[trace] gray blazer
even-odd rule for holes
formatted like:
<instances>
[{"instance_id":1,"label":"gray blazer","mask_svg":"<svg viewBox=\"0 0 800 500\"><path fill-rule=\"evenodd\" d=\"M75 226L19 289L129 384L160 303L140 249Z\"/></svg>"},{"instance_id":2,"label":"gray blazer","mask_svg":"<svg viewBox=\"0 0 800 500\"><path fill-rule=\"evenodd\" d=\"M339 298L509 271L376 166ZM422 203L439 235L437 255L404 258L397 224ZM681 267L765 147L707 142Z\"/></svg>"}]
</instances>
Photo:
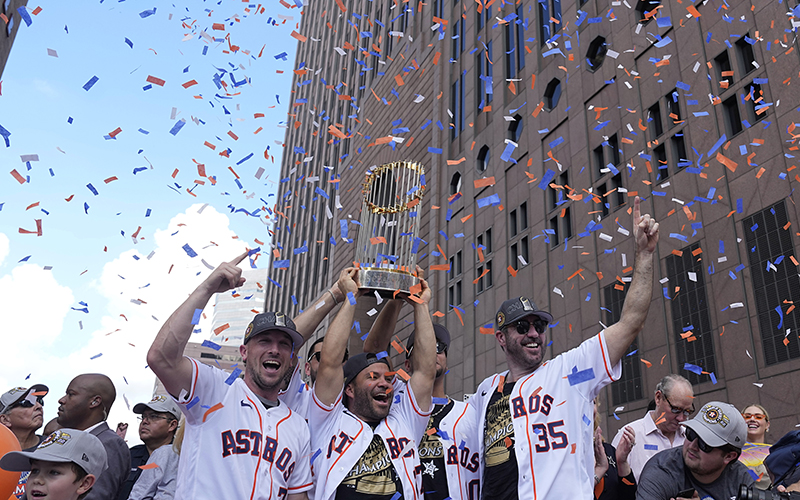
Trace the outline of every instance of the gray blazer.
<instances>
[{"instance_id":1,"label":"gray blazer","mask_svg":"<svg viewBox=\"0 0 800 500\"><path fill-rule=\"evenodd\" d=\"M104 422L89 432L98 438L106 449L108 462L108 467L100 476L84 500L116 500L130 471L130 452L126 443Z\"/></svg>"}]
</instances>

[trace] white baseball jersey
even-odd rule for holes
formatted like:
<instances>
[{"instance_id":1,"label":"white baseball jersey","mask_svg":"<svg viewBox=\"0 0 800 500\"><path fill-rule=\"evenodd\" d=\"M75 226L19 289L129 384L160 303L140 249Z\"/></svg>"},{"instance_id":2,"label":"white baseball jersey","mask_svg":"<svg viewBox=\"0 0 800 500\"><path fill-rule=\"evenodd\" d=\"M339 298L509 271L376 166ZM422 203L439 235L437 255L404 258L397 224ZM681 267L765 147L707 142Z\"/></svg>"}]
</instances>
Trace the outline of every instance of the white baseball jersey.
<instances>
[{"instance_id":1,"label":"white baseball jersey","mask_svg":"<svg viewBox=\"0 0 800 500\"><path fill-rule=\"evenodd\" d=\"M534 500L546 499L559 500L566 498L593 499L593 400L602 388L621 376L621 362L611 367L603 331L572 349L541 365L535 372L517 380L508 399L515 439L514 447L518 468L518 498ZM481 464L481 478L485 467L485 450L484 431L494 423L486 421L487 407L494 391L498 390L501 375L497 374L484 380L468 402L477 410Z\"/></svg>"},{"instance_id":2,"label":"white baseball jersey","mask_svg":"<svg viewBox=\"0 0 800 500\"><path fill-rule=\"evenodd\" d=\"M279 394L279 400L287 404L293 411L307 420L308 418L309 405L311 400L311 390L305 383L302 378L301 369L302 361L298 361L293 373L287 389Z\"/></svg>"},{"instance_id":3,"label":"white baseball jersey","mask_svg":"<svg viewBox=\"0 0 800 500\"><path fill-rule=\"evenodd\" d=\"M435 406L422 439L418 448L422 467L423 491L427 498L450 498L454 500L478 500L480 496L480 455L478 451L478 442L482 439L477 429L477 417L475 408L461 401L452 400L452 407L445 414L437 415L437 411L446 411L448 404ZM437 477L440 472L437 464L444 464L446 487L439 486ZM430 489L425 483L433 485Z\"/></svg>"},{"instance_id":4,"label":"white baseball jersey","mask_svg":"<svg viewBox=\"0 0 800 500\"><path fill-rule=\"evenodd\" d=\"M283 404L268 410L242 380L223 371L189 358L193 366L191 391L180 402L187 424L181 453L176 498L197 499L219 499L228 498L256 500L280 500L291 494L307 491L312 487L309 446L310 436L306 422Z\"/></svg>"},{"instance_id":5,"label":"white baseball jersey","mask_svg":"<svg viewBox=\"0 0 800 500\"><path fill-rule=\"evenodd\" d=\"M313 391L308 420L311 433L312 467L315 474L315 500L330 500L334 498L338 487L352 472L353 468L371 444L375 434L381 438L397 475L402 482L404 500L422 500L420 468L417 445L426 428L430 414L419 409L410 386L395 386L394 399L387 417L378 424L374 431L371 426L348 411L343 405L341 392L332 406L326 406L317 399Z\"/></svg>"}]
</instances>

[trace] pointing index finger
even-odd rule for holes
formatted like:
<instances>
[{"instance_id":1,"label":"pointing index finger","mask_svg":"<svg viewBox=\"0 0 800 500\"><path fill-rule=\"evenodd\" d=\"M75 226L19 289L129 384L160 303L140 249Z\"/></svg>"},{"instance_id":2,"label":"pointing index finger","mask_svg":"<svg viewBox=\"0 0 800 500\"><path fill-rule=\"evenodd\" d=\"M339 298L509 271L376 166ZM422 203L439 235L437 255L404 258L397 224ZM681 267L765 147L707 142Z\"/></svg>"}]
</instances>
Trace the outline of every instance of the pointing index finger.
<instances>
[{"instance_id":1,"label":"pointing index finger","mask_svg":"<svg viewBox=\"0 0 800 500\"><path fill-rule=\"evenodd\" d=\"M247 248L243 253L235 258L231 261L229 262L233 265L237 265L243 261L247 256L249 253L249 248Z\"/></svg>"}]
</instances>

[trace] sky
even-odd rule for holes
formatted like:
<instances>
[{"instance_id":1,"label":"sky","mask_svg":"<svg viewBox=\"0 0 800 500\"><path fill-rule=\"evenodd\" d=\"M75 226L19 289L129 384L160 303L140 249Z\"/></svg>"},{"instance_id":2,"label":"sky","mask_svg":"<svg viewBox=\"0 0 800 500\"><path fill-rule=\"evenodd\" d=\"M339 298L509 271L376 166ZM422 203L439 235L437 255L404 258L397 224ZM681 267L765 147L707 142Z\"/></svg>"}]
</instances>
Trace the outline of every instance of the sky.
<instances>
[{"instance_id":1,"label":"sky","mask_svg":"<svg viewBox=\"0 0 800 500\"><path fill-rule=\"evenodd\" d=\"M164 320L221 261L232 259L246 248L261 249L241 265L265 269L269 262L269 221L277 190L296 42L290 35L300 21L300 8L278 4L186 0L174 3L130 1L65 2L54 0L28 0L29 26L22 24L0 81L0 125L9 132L7 145L0 136L0 308L6 355L0 367L0 391L44 382L51 391L45 399L45 422L57 416L57 402L74 376L92 372L108 374L118 391L108 422L113 429L118 422L129 422L128 443L138 444L133 404L151 399L156 377L146 367L146 352ZM191 341L210 339L210 306Z\"/></svg>"}]
</instances>

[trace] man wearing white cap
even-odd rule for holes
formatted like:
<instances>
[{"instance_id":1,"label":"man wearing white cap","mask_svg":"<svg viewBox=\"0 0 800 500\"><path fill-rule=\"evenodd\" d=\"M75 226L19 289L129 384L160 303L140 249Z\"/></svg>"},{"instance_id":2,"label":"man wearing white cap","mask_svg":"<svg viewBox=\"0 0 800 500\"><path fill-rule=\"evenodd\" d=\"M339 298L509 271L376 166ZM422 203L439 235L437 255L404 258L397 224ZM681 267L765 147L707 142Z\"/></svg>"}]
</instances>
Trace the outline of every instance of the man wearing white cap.
<instances>
[{"instance_id":1,"label":"man wearing white cap","mask_svg":"<svg viewBox=\"0 0 800 500\"><path fill-rule=\"evenodd\" d=\"M35 433L43 426L43 398L48 392L48 387L39 383L28 388L18 387L9 390L0 397L0 424L6 425L16 437L23 451L32 451L39 445L43 437ZM25 497L25 486L28 476L28 472L21 474L16 488L13 494L13 498L20 499Z\"/></svg>"},{"instance_id":2,"label":"man wearing white cap","mask_svg":"<svg viewBox=\"0 0 800 500\"><path fill-rule=\"evenodd\" d=\"M176 402L166 395L156 395L147 403L138 403L133 408L133 412L140 415L139 436L144 444L131 447L131 471L118 500L146 498L167 499L173 498L175 494L179 455L174 451L172 443L179 424L181 412ZM155 467L142 469L141 466L155 463Z\"/></svg>"},{"instance_id":3,"label":"man wearing white cap","mask_svg":"<svg viewBox=\"0 0 800 500\"><path fill-rule=\"evenodd\" d=\"M743 417L733 405L714 401L703 406L694 418L682 423L685 428L685 440L682 448L673 448L660 452L647 462L640 476L637 492L637 500L703 499L707 498L720 499L736 498L741 484L754 485L754 479L750 474L747 467L737 460L747 437L747 427Z\"/></svg>"},{"instance_id":4,"label":"man wearing white cap","mask_svg":"<svg viewBox=\"0 0 800 500\"><path fill-rule=\"evenodd\" d=\"M107 454L104 446L98 438L87 431L66 428L56 431L43 440L41 444L33 451L15 451L5 454L0 461L0 468L10 471L30 471L28 486L29 498L45 498L49 500L79 500L84 498L93 487L96 481L107 468Z\"/></svg>"}]
</instances>

